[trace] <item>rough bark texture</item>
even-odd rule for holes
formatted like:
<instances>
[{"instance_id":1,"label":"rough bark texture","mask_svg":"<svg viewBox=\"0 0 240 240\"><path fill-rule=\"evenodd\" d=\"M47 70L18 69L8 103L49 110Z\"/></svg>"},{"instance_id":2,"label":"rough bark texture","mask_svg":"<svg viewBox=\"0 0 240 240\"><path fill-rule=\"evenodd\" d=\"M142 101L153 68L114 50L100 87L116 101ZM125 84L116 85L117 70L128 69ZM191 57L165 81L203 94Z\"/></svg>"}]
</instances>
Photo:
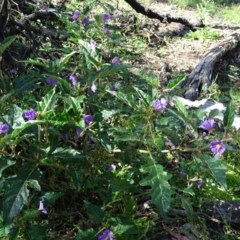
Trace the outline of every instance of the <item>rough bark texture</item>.
<instances>
[{"instance_id":1,"label":"rough bark texture","mask_svg":"<svg viewBox=\"0 0 240 240\"><path fill-rule=\"evenodd\" d=\"M196 28L201 27L202 27L205 25L201 22L200 22L196 24L192 24L186 19L178 17L174 17L167 14L168 15L160 15L159 13L155 12L148 8L142 5L135 0L125 0L135 11L144 15L150 18L157 19L161 21L162 22L169 22L167 23L175 22L183 24L191 30L196 30Z\"/></svg>"},{"instance_id":2,"label":"rough bark texture","mask_svg":"<svg viewBox=\"0 0 240 240\"><path fill-rule=\"evenodd\" d=\"M201 90L206 90L211 84L212 80L211 79L213 70L215 63L219 61L226 53L236 48L240 40L240 31L239 31L232 34L224 39L219 43L212 48L211 48L209 52L206 53L190 74L185 80L182 84L181 86L187 89L184 94L184 98L192 100L196 100L200 94Z\"/></svg>"}]
</instances>

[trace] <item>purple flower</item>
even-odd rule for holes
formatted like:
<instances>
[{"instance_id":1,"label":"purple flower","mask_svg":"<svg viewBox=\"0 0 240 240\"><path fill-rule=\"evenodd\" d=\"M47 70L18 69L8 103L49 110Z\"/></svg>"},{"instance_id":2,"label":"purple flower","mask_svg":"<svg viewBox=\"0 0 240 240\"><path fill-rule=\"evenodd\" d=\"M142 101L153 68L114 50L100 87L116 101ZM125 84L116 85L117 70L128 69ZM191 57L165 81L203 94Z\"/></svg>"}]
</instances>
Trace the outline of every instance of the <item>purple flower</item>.
<instances>
[{"instance_id":1,"label":"purple flower","mask_svg":"<svg viewBox=\"0 0 240 240\"><path fill-rule=\"evenodd\" d=\"M197 184L198 189L200 189L204 183L204 180L202 179L200 179Z\"/></svg>"},{"instance_id":2,"label":"purple flower","mask_svg":"<svg viewBox=\"0 0 240 240\"><path fill-rule=\"evenodd\" d=\"M75 74L71 73L70 75L69 73L69 79L72 83L73 86L76 86L77 84L77 78Z\"/></svg>"},{"instance_id":3,"label":"purple flower","mask_svg":"<svg viewBox=\"0 0 240 240\"><path fill-rule=\"evenodd\" d=\"M120 61L119 57L114 57L112 60L112 64L116 65L120 65Z\"/></svg>"},{"instance_id":4,"label":"purple flower","mask_svg":"<svg viewBox=\"0 0 240 240\"><path fill-rule=\"evenodd\" d=\"M46 79L46 81L49 85L53 86L53 87L57 85L58 82L56 82L58 81L53 79L49 77Z\"/></svg>"},{"instance_id":5,"label":"purple flower","mask_svg":"<svg viewBox=\"0 0 240 240\"><path fill-rule=\"evenodd\" d=\"M31 109L27 111L24 113L24 117L28 120L34 120L36 117L36 111L35 110L31 108Z\"/></svg>"},{"instance_id":6,"label":"purple flower","mask_svg":"<svg viewBox=\"0 0 240 240\"><path fill-rule=\"evenodd\" d=\"M86 128L88 126L92 123L93 119L94 118L90 115L85 115L83 118L83 119L85 123Z\"/></svg>"},{"instance_id":7,"label":"purple flower","mask_svg":"<svg viewBox=\"0 0 240 240\"><path fill-rule=\"evenodd\" d=\"M203 129L208 131L212 130L215 126L215 121L212 119L205 119L201 125L199 127Z\"/></svg>"},{"instance_id":8,"label":"purple flower","mask_svg":"<svg viewBox=\"0 0 240 240\"><path fill-rule=\"evenodd\" d=\"M97 89L97 87L93 81L91 88L91 91L95 93Z\"/></svg>"},{"instance_id":9,"label":"purple flower","mask_svg":"<svg viewBox=\"0 0 240 240\"><path fill-rule=\"evenodd\" d=\"M45 214L47 214L47 211L44 206L43 201L39 201L39 206L38 210L41 212Z\"/></svg>"},{"instance_id":10,"label":"purple flower","mask_svg":"<svg viewBox=\"0 0 240 240\"><path fill-rule=\"evenodd\" d=\"M65 142L67 142L69 138L67 133L63 132L62 132L60 136L61 139Z\"/></svg>"},{"instance_id":11,"label":"purple flower","mask_svg":"<svg viewBox=\"0 0 240 240\"><path fill-rule=\"evenodd\" d=\"M18 72L18 67L14 67L16 68L12 68L10 71L10 73L15 74Z\"/></svg>"},{"instance_id":12,"label":"purple flower","mask_svg":"<svg viewBox=\"0 0 240 240\"><path fill-rule=\"evenodd\" d=\"M110 21L111 19L111 15L108 13L104 13L103 16L103 21L106 23Z\"/></svg>"},{"instance_id":13,"label":"purple flower","mask_svg":"<svg viewBox=\"0 0 240 240\"><path fill-rule=\"evenodd\" d=\"M80 15L80 11L76 10L75 12L74 10L72 17L70 17L74 20L77 20L78 19Z\"/></svg>"},{"instance_id":14,"label":"purple flower","mask_svg":"<svg viewBox=\"0 0 240 240\"><path fill-rule=\"evenodd\" d=\"M216 141L212 141L210 144L210 148L213 153L215 156L219 156L225 152L226 148L223 142L219 140L214 140Z\"/></svg>"},{"instance_id":15,"label":"purple flower","mask_svg":"<svg viewBox=\"0 0 240 240\"><path fill-rule=\"evenodd\" d=\"M116 165L115 164L111 164L110 166L109 164L108 171L115 171L116 167Z\"/></svg>"},{"instance_id":16,"label":"purple flower","mask_svg":"<svg viewBox=\"0 0 240 240\"><path fill-rule=\"evenodd\" d=\"M179 174L181 178L184 178L186 176L186 172L185 174L182 170Z\"/></svg>"},{"instance_id":17,"label":"purple flower","mask_svg":"<svg viewBox=\"0 0 240 240\"><path fill-rule=\"evenodd\" d=\"M9 131L9 126L6 124L0 123L0 134L4 134L7 133L8 129Z\"/></svg>"},{"instance_id":18,"label":"purple flower","mask_svg":"<svg viewBox=\"0 0 240 240\"><path fill-rule=\"evenodd\" d=\"M13 226L8 229L8 233L11 234L13 233L16 227L17 226Z\"/></svg>"},{"instance_id":19,"label":"purple flower","mask_svg":"<svg viewBox=\"0 0 240 240\"><path fill-rule=\"evenodd\" d=\"M116 91L116 87L114 84L112 86L111 84L110 91Z\"/></svg>"},{"instance_id":20,"label":"purple flower","mask_svg":"<svg viewBox=\"0 0 240 240\"><path fill-rule=\"evenodd\" d=\"M164 98L160 98L162 99L157 99L153 101L152 105L155 110L157 111L161 111L165 109L167 105L167 100Z\"/></svg>"},{"instance_id":21,"label":"purple flower","mask_svg":"<svg viewBox=\"0 0 240 240\"><path fill-rule=\"evenodd\" d=\"M120 15L117 11L116 13L113 14L115 15L113 15L115 19L120 17Z\"/></svg>"},{"instance_id":22,"label":"purple flower","mask_svg":"<svg viewBox=\"0 0 240 240\"><path fill-rule=\"evenodd\" d=\"M90 22L89 17L84 17L83 21L82 22L82 23L85 28L88 24L89 25Z\"/></svg>"},{"instance_id":23,"label":"purple flower","mask_svg":"<svg viewBox=\"0 0 240 240\"><path fill-rule=\"evenodd\" d=\"M96 41L92 40L91 39L89 43L89 47L91 50L95 50L96 45Z\"/></svg>"},{"instance_id":24,"label":"purple flower","mask_svg":"<svg viewBox=\"0 0 240 240\"><path fill-rule=\"evenodd\" d=\"M106 27L104 27L103 30L104 34L109 34L109 29Z\"/></svg>"},{"instance_id":25,"label":"purple flower","mask_svg":"<svg viewBox=\"0 0 240 240\"><path fill-rule=\"evenodd\" d=\"M113 232L111 230L107 229L105 230L101 233L98 235L98 240L114 240L113 236Z\"/></svg>"},{"instance_id":26,"label":"purple flower","mask_svg":"<svg viewBox=\"0 0 240 240\"><path fill-rule=\"evenodd\" d=\"M80 137L81 137L82 129L80 128L76 128L75 131L74 139L76 140L77 139Z\"/></svg>"}]
</instances>

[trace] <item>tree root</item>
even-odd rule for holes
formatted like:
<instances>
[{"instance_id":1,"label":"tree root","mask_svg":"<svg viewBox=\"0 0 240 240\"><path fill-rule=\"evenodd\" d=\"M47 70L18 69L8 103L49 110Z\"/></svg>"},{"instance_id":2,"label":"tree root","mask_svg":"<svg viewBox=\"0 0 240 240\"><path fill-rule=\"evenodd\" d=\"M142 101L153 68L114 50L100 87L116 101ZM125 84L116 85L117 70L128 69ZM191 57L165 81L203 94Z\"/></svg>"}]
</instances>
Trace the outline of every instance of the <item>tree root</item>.
<instances>
[{"instance_id":1,"label":"tree root","mask_svg":"<svg viewBox=\"0 0 240 240\"><path fill-rule=\"evenodd\" d=\"M153 19L157 19L161 21L161 22L165 22L169 23L173 22L180 23L189 28L189 29L194 31L195 30L200 27L204 27L204 24L201 22L194 24L191 23L186 19L179 17L175 17L168 15L170 14L165 15L161 15L142 5L135 0L125 0L135 11L144 15L148 17Z\"/></svg>"},{"instance_id":2,"label":"tree root","mask_svg":"<svg viewBox=\"0 0 240 240\"><path fill-rule=\"evenodd\" d=\"M211 79L214 66L226 53L236 48L240 40L240 31L237 31L224 39L220 42L210 49L210 51L206 53L187 78L182 82L181 87L186 88L188 88L184 93L183 95L186 99L195 100L200 96L201 91L207 90L210 85L211 85L212 81Z\"/></svg>"}]
</instances>

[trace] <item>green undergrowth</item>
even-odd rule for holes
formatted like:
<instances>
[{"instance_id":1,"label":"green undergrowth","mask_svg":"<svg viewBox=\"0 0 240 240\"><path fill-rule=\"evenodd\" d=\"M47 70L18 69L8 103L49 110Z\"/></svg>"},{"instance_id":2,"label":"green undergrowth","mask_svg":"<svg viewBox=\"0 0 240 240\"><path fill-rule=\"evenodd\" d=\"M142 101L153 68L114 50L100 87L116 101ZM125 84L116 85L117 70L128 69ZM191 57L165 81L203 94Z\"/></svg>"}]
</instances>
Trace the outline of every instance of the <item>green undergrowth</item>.
<instances>
[{"instance_id":1,"label":"green undergrowth","mask_svg":"<svg viewBox=\"0 0 240 240\"><path fill-rule=\"evenodd\" d=\"M191 31L186 34L186 38L192 40L210 40L214 41L215 40L219 40L221 36L215 31L210 29L211 28L205 27L207 28L203 28L196 30L198 31Z\"/></svg>"},{"instance_id":2,"label":"green undergrowth","mask_svg":"<svg viewBox=\"0 0 240 240\"><path fill-rule=\"evenodd\" d=\"M240 23L240 19L239 14L240 8L239 1L233 1L203 0L197 1L199 0L172 0L169 2L178 4L181 7L186 8L188 7L196 9L202 19L204 20L206 16L210 16L220 20L224 20L225 22L234 24L238 24Z\"/></svg>"},{"instance_id":3,"label":"green undergrowth","mask_svg":"<svg viewBox=\"0 0 240 240\"><path fill-rule=\"evenodd\" d=\"M233 194L238 183L238 149L240 142L239 132L233 131L234 112L235 102L229 100L226 104L227 109L219 128L215 125L217 110L207 114L200 110L186 108L179 99L174 98L174 90L178 91L183 77L176 77L167 87L163 86L160 76L143 69L133 72L134 63L147 49L147 38L137 34L140 29L140 22L129 19L129 13L121 12L117 16L118 8L107 1L73 1L51 21L40 21L43 26L50 23L63 31L67 37L59 40L35 36L34 41L39 41L36 49L25 59L20 59L16 64L18 68L14 70L5 57L11 55L18 46L33 39L24 40L28 35L8 36L0 43L0 54L5 66L1 71L0 122L0 239L32 239L113 240L130 240L134 239L145 240L154 237L157 221L167 222L169 212L173 209L185 210L187 216L183 224L197 222L192 218L193 208L200 205L202 197L212 198L223 197L220 190L229 187L229 199L237 196ZM229 166L225 156L232 153ZM77 9L80 14L73 18L73 14ZM194 237L199 237L198 232L193 230ZM202 224L198 229L208 228ZM168 227L172 228L172 221ZM208 124L210 118L213 122Z\"/></svg>"}]
</instances>

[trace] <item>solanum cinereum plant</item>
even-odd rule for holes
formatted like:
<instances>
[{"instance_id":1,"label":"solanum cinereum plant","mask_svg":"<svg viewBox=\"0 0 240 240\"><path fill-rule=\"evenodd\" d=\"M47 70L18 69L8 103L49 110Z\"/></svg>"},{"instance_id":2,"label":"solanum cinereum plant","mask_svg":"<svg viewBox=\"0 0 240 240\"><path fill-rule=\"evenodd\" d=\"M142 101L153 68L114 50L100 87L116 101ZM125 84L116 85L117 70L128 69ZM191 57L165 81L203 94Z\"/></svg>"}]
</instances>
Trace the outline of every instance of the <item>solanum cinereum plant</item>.
<instances>
[{"instance_id":1,"label":"solanum cinereum plant","mask_svg":"<svg viewBox=\"0 0 240 240\"><path fill-rule=\"evenodd\" d=\"M121 18L120 14L107 12L95 16L90 12L84 15L79 7L68 19L63 17L69 36L63 47L64 51L58 59L43 59L32 61L39 52L26 62L26 72L31 69L37 73L39 64L45 67L37 79L33 76L28 79L32 86L25 92L26 96L23 102L17 93L8 98L8 107L2 113L0 128L2 217L1 228L6 230L2 237L33 234L37 236L47 237L54 221L67 213L69 224L78 226L75 231L75 239L117 239L137 239L141 236L148 235L147 227L158 215L163 218L172 207L179 207L179 197L188 199L196 197L209 179L215 181L222 189L226 189L224 154L231 149L228 143L235 142L225 136L227 132L231 133L231 127L233 111L229 108L226 112L223 124L226 130L216 128L214 113L207 117L204 112L186 109L177 99L172 102L171 95L166 96L158 77L142 71L135 75L129 70L131 66L124 63L124 48L118 49L115 43L124 38L116 28ZM139 204L147 195L154 205L149 221L139 214Z\"/></svg>"}]
</instances>

